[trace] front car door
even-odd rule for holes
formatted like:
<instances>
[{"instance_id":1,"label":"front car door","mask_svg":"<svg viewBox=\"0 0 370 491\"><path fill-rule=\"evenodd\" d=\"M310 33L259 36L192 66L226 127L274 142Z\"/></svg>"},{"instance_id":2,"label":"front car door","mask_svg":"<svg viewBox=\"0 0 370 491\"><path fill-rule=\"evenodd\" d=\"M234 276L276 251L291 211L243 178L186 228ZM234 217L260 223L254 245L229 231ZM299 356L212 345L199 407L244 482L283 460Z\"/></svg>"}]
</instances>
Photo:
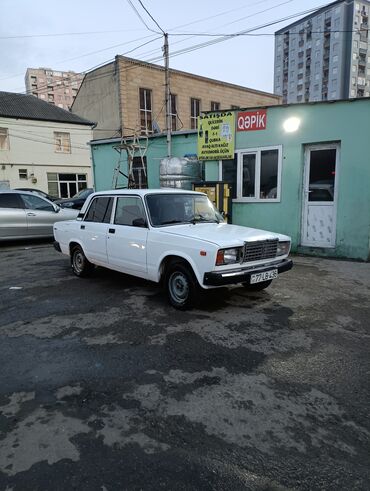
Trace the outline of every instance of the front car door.
<instances>
[{"instance_id":1,"label":"front car door","mask_svg":"<svg viewBox=\"0 0 370 491\"><path fill-rule=\"evenodd\" d=\"M20 195L24 203L24 206L26 210L26 214L28 229L28 237L34 237L53 236L53 225L56 220L56 212L52 203L42 197L31 194L21 194Z\"/></svg>"},{"instance_id":2,"label":"front car door","mask_svg":"<svg viewBox=\"0 0 370 491\"><path fill-rule=\"evenodd\" d=\"M146 277L147 267L147 253L146 249L148 232L147 219L142 199L138 196L118 196L116 199L116 204L113 221L109 228L107 240L107 246L109 265L118 270L139 276ZM137 226L141 223L144 226Z\"/></svg>"},{"instance_id":3,"label":"front car door","mask_svg":"<svg viewBox=\"0 0 370 491\"><path fill-rule=\"evenodd\" d=\"M337 175L339 163L339 144L329 144L327 145L315 145L306 147L305 154L304 188L303 197L302 232L301 243L303 246L324 247L326 248L335 247L336 235L336 225L337 191L338 180Z\"/></svg>"},{"instance_id":4,"label":"front car door","mask_svg":"<svg viewBox=\"0 0 370 491\"><path fill-rule=\"evenodd\" d=\"M92 199L83 220L80 223L80 235L86 256L93 262L104 266L108 264L107 253L107 236L112 210L114 198L109 196L99 196Z\"/></svg>"},{"instance_id":5,"label":"front car door","mask_svg":"<svg viewBox=\"0 0 370 491\"><path fill-rule=\"evenodd\" d=\"M2 193L0 195L0 239L23 238L27 238L27 220L23 202L17 193Z\"/></svg>"}]
</instances>

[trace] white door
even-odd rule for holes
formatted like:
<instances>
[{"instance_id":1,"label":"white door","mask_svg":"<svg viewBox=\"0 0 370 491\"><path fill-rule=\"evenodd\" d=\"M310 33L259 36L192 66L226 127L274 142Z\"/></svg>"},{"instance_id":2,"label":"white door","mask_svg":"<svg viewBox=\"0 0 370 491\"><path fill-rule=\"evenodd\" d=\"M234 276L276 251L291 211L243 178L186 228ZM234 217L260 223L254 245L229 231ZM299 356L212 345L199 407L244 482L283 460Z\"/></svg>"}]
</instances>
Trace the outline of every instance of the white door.
<instances>
[{"instance_id":1,"label":"white door","mask_svg":"<svg viewBox=\"0 0 370 491\"><path fill-rule=\"evenodd\" d=\"M145 277L147 269L147 250L146 250L148 230L147 225L147 221L143 204L140 197L132 196L122 196L116 198L116 207L113 221L110 225L107 237L107 249L109 265L120 271Z\"/></svg>"},{"instance_id":2,"label":"white door","mask_svg":"<svg viewBox=\"0 0 370 491\"><path fill-rule=\"evenodd\" d=\"M83 221L80 222L80 236L84 245L86 257L96 264L104 266L108 265L107 250L107 236L110 225L111 216L114 198L107 196L97 196L91 201L88 209Z\"/></svg>"},{"instance_id":3,"label":"white door","mask_svg":"<svg viewBox=\"0 0 370 491\"><path fill-rule=\"evenodd\" d=\"M337 185L338 181L337 175L339 162L339 144L329 144L327 145L317 145L305 147L305 156L304 183L301 244L304 246L323 247L335 247L336 231Z\"/></svg>"}]
</instances>

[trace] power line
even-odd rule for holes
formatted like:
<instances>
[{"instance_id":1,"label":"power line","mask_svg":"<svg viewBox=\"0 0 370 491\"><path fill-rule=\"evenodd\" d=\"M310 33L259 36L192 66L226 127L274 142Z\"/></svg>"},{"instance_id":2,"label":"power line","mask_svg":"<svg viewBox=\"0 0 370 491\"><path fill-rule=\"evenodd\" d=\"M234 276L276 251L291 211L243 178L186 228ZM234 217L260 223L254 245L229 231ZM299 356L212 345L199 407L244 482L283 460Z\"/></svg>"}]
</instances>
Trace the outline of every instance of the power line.
<instances>
[{"instance_id":1,"label":"power line","mask_svg":"<svg viewBox=\"0 0 370 491\"><path fill-rule=\"evenodd\" d=\"M157 34L159 34L158 32L150 28L145 21L139 12L136 8L134 4L133 4L131 0L127 0L127 1L133 10L140 20L144 25L147 29L148 30Z\"/></svg>"},{"instance_id":2,"label":"power line","mask_svg":"<svg viewBox=\"0 0 370 491\"><path fill-rule=\"evenodd\" d=\"M162 28L159 24L155 19L144 5L142 1L140 0L138 0L140 4L142 7L152 20L157 26L163 34L165 34L164 30Z\"/></svg>"},{"instance_id":3,"label":"power line","mask_svg":"<svg viewBox=\"0 0 370 491\"><path fill-rule=\"evenodd\" d=\"M133 31L138 31L141 29L126 29L124 30L116 30L94 31L77 32L55 33L37 34L23 35L1 36L0 35L0 39L6 40L13 39L34 38L53 37L76 36L86 35L107 34L120 33L124 32Z\"/></svg>"}]
</instances>

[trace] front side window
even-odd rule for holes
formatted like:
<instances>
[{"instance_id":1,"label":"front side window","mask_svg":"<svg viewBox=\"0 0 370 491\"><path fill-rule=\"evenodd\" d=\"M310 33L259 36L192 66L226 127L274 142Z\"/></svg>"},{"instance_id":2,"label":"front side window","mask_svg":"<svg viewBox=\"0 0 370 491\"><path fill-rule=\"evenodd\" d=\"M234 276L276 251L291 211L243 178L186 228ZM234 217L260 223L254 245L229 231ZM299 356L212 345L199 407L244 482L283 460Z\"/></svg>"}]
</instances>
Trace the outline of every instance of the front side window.
<instances>
[{"instance_id":1,"label":"front side window","mask_svg":"<svg viewBox=\"0 0 370 491\"><path fill-rule=\"evenodd\" d=\"M6 128L0 128L0 150L9 150L9 138L8 129Z\"/></svg>"},{"instance_id":2,"label":"front side window","mask_svg":"<svg viewBox=\"0 0 370 491\"><path fill-rule=\"evenodd\" d=\"M99 198L94 198L90 205L89 209L85 217L84 221L93 222L104 223L108 223L110 222L113 200L113 198L109 197L97 197Z\"/></svg>"},{"instance_id":3,"label":"front side window","mask_svg":"<svg viewBox=\"0 0 370 491\"><path fill-rule=\"evenodd\" d=\"M60 153L71 153L70 133L64 132L54 132L55 146L55 152Z\"/></svg>"},{"instance_id":4,"label":"front side window","mask_svg":"<svg viewBox=\"0 0 370 491\"><path fill-rule=\"evenodd\" d=\"M238 199L249 201L262 201L271 200L280 201L280 187L281 165L281 147L268 148L254 149L247 152L241 152L238 165Z\"/></svg>"},{"instance_id":5,"label":"front side window","mask_svg":"<svg viewBox=\"0 0 370 491\"><path fill-rule=\"evenodd\" d=\"M191 116L190 121L191 125L191 129L197 129L197 119L200 114L200 100L195 98L191 98Z\"/></svg>"},{"instance_id":6,"label":"front side window","mask_svg":"<svg viewBox=\"0 0 370 491\"><path fill-rule=\"evenodd\" d=\"M140 124L142 133L152 133L153 129L152 122L152 90L144 88L140 88L139 91L140 116Z\"/></svg>"},{"instance_id":7,"label":"front side window","mask_svg":"<svg viewBox=\"0 0 370 491\"><path fill-rule=\"evenodd\" d=\"M55 212L54 208L51 203L39 197L32 195L30 195L22 194L21 197L24 203L26 209L36 210L41 211L48 211Z\"/></svg>"},{"instance_id":8,"label":"front side window","mask_svg":"<svg viewBox=\"0 0 370 491\"><path fill-rule=\"evenodd\" d=\"M140 219L146 221L144 208L141 199L138 197L117 197L117 202L114 220L114 223L118 225L135 226L134 221Z\"/></svg>"}]
</instances>

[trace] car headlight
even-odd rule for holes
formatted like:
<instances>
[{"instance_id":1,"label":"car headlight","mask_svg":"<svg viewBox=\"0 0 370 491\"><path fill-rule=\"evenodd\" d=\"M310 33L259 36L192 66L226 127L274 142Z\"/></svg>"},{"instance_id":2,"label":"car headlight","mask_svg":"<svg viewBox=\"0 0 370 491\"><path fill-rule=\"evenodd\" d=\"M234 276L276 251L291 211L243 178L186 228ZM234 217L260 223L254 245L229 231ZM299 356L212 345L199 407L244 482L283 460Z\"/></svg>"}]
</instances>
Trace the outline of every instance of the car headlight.
<instances>
[{"instance_id":1,"label":"car headlight","mask_svg":"<svg viewBox=\"0 0 370 491\"><path fill-rule=\"evenodd\" d=\"M289 254L290 249L290 245L291 245L290 241L279 241L277 247L277 251L276 255L279 256L285 255Z\"/></svg>"},{"instance_id":2,"label":"car headlight","mask_svg":"<svg viewBox=\"0 0 370 491\"><path fill-rule=\"evenodd\" d=\"M73 207L73 203L69 202L67 203L60 203L60 206L64 208L71 208Z\"/></svg>"},{"instance_id":3,"label":"car headlight","mask_svg":"<svg viewBox=\"0 0 370 491\"><path fill-rule=\"evenodd\" d=\"M243 247L238 247L240 248L234 248L222 249L217 252L216 263L217 266L229 264L234 264L240 262Z\"/></svg>"}]
</instances>

